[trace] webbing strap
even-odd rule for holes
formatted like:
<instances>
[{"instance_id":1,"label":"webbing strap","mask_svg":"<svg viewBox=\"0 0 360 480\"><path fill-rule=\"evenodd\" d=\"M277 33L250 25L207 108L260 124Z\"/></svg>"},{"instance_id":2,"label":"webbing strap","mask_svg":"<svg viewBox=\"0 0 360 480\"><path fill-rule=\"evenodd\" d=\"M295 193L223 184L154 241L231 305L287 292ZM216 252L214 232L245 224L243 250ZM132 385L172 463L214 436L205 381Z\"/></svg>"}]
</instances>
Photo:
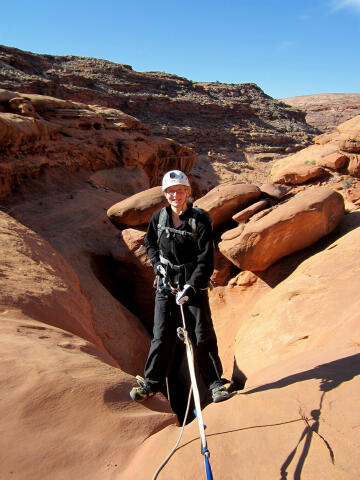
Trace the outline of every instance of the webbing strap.
<instances>
[{"instance_id":1,"label":"webbing strap","mask_svg":"<svg viewBox=\"0 0 360 480\"><path fill-rule=\"evenodd\" d=\"M191 232L182 229L178 229L166 226L168 215L166 208L168 207L163 207L160 211L157 229L158 242L164 230L168 239L171 234L178 234L184 236L192 237L196 243L197 237L197 233L196 222L195 218L192 217L188 219L188 222L191 227ZM195 206L194 209L195 211L199 211Z\"/></svg>"},{"instance_id":2,"label":"webbing strap","mask_svg":"<svg viewBox=\"0 0 360 480\"><path fill-rule=\"evenodd\" d=\"M191 232L189 232L185 230L176 229L171 227L163 226L159 224L158 226L159 234L160 236L163 230L164 232L165 230L167 238L171 237L170 236L170 233L173 233L185 236L193 237L195 235Z\"/></svg>"},{"instance_id":3,"label":"webbing strap","mask_svg":"<svg viewBox=\"0 0 360 480\"><path fill-rule=\"evenodd\" d=\"M169 266L172 270L176 271L180 271L185 268L188 267L192 266L194 264L191 262L189 262L185 264L177 265L174 264L160 254L159 256L160 262L164 265Z\"/></svg>"}]
</instances>

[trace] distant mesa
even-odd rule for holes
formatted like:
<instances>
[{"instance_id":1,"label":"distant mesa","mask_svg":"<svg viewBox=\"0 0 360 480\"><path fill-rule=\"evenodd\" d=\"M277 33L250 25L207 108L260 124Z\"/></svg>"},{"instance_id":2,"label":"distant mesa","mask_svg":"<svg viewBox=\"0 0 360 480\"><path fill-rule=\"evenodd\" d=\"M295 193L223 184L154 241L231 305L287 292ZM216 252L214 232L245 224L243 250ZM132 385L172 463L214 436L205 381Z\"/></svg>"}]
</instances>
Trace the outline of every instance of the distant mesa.
<instances>
[{"instance_id":1,"label":"distant mesa","mask_svg":"<svg viewBox=\"0 0 360 480\"><path fill-rule=\"evenodd\" d=\"M285 103L306 112L306 122L322 131L330 130L340 124L360 114L360 93L328 93L326 94L319 94L282 98L281 100Z\"/></svg>"}]
</instances>

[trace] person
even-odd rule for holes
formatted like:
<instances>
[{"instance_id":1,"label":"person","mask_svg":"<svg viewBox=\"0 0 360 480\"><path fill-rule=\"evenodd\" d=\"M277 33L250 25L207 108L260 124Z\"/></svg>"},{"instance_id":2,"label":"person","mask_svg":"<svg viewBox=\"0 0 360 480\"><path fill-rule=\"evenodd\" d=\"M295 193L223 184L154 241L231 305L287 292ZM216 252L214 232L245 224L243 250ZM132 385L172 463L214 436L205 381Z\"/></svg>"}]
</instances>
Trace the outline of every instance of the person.
<instances>
[{"instance_id":1,"label":"person","mask_svg":"<svg viewBox=\"0 0 360 480\"><path fill-rule=\"evenodd\" d=\"M187 176L179 170L172 170L164 175L162 182L162 189L169 205L154 213L150 221L144 243L151 264L156 275L156 286L153 335L144 372L145 378L137 375L138 385L131 390L130 397L136 401L142 401L151 397L163 387L166 378L171 369L177 340L177 327L182 325L179 305L183 305L187 328L192 339L196 360L204 382L211 392L213 402L218 402L226 399L230 396L221 377L223 371L218 352L217 340L213 325L209 303L208 292L209 283L214 267L212 229L211 217L208 213L192 205L189 200L191 189Z\"/></svg>"}]
</instances>

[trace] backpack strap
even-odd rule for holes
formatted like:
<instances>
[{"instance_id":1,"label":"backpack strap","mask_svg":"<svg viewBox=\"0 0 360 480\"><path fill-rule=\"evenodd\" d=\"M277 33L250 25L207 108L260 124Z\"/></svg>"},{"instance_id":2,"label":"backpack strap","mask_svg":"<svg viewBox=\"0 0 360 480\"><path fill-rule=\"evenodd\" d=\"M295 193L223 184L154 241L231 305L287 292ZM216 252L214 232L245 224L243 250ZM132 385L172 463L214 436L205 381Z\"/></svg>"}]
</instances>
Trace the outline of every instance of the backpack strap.
<instances>
[{"instance_id":1,"label":"backpack strap","mask_svg":"<svg viewBox=\"0 0 360 480\"><path fill-rule=\"evenodd\" d=\"M196 206L193 206L193 210L198 214L201 214L205 216L209 222L212 227L213 227L213 221L211 215L208 211Z\"/></svg>"},{"instance_id":2,"label":"backpack strap","mask_svg":"<svg viewBox=\"0 0 360 480\"><path fill-rule=\"evenodd\" d=\"M158 243L163 232L165 231L168 239L170 237L171 233L189 237L192 237L195 242L197 237L196 226L196 222L195 218L191 217L188 221L191 227L192 233L187 231L174 228L167 226L166 225L168 214L165 206L160 211L157 229L157 237Z\"/></svg>"}]
</instances>

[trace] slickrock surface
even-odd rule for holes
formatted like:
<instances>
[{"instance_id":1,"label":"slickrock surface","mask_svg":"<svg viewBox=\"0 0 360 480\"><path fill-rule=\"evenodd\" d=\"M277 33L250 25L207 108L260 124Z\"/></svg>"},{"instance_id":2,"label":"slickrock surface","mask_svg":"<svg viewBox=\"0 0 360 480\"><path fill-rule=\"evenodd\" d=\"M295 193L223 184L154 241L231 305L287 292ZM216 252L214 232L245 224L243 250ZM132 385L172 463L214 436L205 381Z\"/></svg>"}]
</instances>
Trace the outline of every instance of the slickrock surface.
<instances>
[{"instance_id":1,"label":"slickrock surface","mask_svg":"<svg viewBox=\"0 0 360 480\"><path fill-rule=\"evenodd\" d=\"M195 201L214 216L215 261L214 288L209 294L221 359L235 396L220 404L204 405L203 412L214 478L341 480L358 480L360 473L358 458L360 435L358 415L360 359L359 256L360 229L359 116L316 138L315 144L277 162L273 174L286 167L294 172L300 165L321 165L325 172L320 178L277 184L269 180L277 134L282 131L284 114L298 129L295 110L281 110L255 86L198 85L171 75L133 72L130 67L92 59L38 55L0 47L0 85L8 85L0 93L0 343L0 413L4 432L0 437L0 478L21 480L40 479L112 480L149 479L177 441L180 430L170 404L181 414L187 399L189 382L181 383L170 403L160 393L141 405L130 401L129 392L143 368L149 346L153 303L153 273L143 248L145 222L119 221L120 231L106 215L117 204L128 205L121 214L133 219L140 204L133 198L140 194L142 211L148 215L156 207L151 194L165 168L190 169ZM278 213L284 228L276 238L257 250L256 260L264 271L243 270L220 253L219 244L240 238L255 225L263 225ZM158 478L182 479L206 477L196 421L187 425L181 445ZM239 137L249 125L250 142L240 147L242 161L235 151L217 150L221 134L227 143L232 119L244 118ZM153 133L165 125L189 134L187 146ZM253 130L265 108L272 134L264 140L264 130ZM296 150L301 143L297 133L288 145L280 134L278 148ZM236 228L234 217L246 207L251 216ZM207 149L197 158L197 152L189 148L192 142ZM267 200L267 209L255 213L257 202ZM142 109L150 124L130 113ZM273 255L286 241L290 248L277 257ZM214 146L209 155L206 151L213 138L203 134L214 131ZM194 97L211 99L194 109ZM188 124L190 104L194 111L194 123ZM182 104L174 92L184 91L185 100ZM245 93L225 97L240 87ZM116 98L124 107L106 104ZM339 166L334 158L346 157Z\"/></svg>"}]
</instances>

